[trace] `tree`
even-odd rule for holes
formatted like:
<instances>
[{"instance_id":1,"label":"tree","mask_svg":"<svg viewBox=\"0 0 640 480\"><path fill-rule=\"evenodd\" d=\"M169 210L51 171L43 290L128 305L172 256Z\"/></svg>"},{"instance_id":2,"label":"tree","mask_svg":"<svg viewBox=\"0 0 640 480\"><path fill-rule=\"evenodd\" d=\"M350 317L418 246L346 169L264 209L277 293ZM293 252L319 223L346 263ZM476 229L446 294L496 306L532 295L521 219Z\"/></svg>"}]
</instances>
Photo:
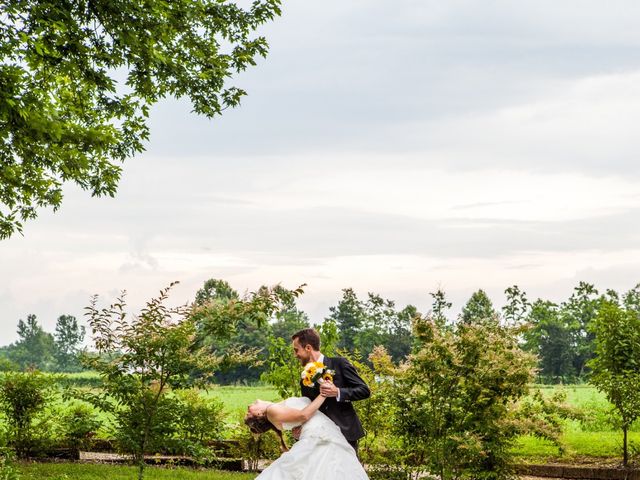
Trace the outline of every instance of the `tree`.
<instances>
[{"instance_id":1,"label":"tree","mask_svg":"<svg viewBox=\"0 0 640 480\"><path fill-rule=\"evenodd\" d=\"M102 389L100 393L78 392L78 396L113 416L116 426L116 435L121 450L132 455L134 461L138 466L138 478L142 480L144 473L144 455L161 444L162 440L171 436L175 430L177 403L168 393L175 387L187 385L191 381L190 373L198 367L212 374L221 361L195 344L196 327L187 307L169 308L164 305L168 297L170 287L161 291L159 296L149 301L138 316L128 319L124 293L109 308L97 309L97 295L92 298L91 304L87 309L88 322L93 334L97 354L84 356L85 365L97 371L102 379Z\"/></svg>"},{"instance_id":2,"label":"tree","mask_svg":"<svg viewBox=\"0 0 640 480\"><path fill-rule=\"evenodd\" d=\"M260 26L280 14L280 0L257 0L246 10L232 2L183 0L134 2L103 0L72 2L50 0L10 1L0 3L0 238L6 238L23 229L23 222L36 217L38 207L59 208L63 197L62 187L65 182L75 183L95 196L114 195L121 172L120 162L142 151L149 134L147 122L150 107L166 96L189 98L196 113L211 117L239 104L244 91L226 83L231 75L255 64L258 56L266 56L268 46L264 37L254 36Z\"/></svg>"},{"instance_id":3,"label":"tree","mask_svg":"<svg viewBox=\"0 0 640 480\"><path fill-rule=\"evenodd\" d=\"M507 478L512 462L510 449L519 431L514 427L515 403L527 393L529 383L533 378L534 357L519 348L515 332L494 322L459 323L456 329L442 328L429 316L415 319L414 332L420 347L411 355L408 367L397 383L394 398L396 419L395 426L405 452L407 464L415 469L426 471L443 480L462 478L479 478L492 479Z\"/></svg>"},{"instance_id":4,"label":"tree","mask_svg":"<svg viewBox=\"0 0 640 480\"><path fill-rule=\"evenodd\" d=\"M640 284L638 284L633 288L631 289L623 295L623 302L625 307L630 310L633 310L640 314Z\"/></svg>"},{"instance_id":5,"label":"tree","mask_svg":"<svg viewBox=\"0 0 640 480\"><path fill-rule=\"evenodd\" d=\"M325 319L321 325L314 325L320 336L322 353L328 356L334 356L339 352L337 352L339 340L340 339L338 327L334 319Z\"/></svg>"},{"instance_id":6,"label":"tree","mask_svg":"<svg viewBox=\"0 0 640 480\"><path fill-rule=\"evenodd\" d=\"M250 325L241 319L241 325L233 336L215 334L211 335L202 334L201 339L206 346L213 354L223 355L240 345L249 348L262 348L266 337L254 325ZM194 304L200 307L215 305L223 306L238 301L240 297L237 291L225 280L212 278L206 281L201 289L196 292ZM257 378L260 372L250 371L246 366L233 364L223 366L218 373L217 380L221 383L230 383L239 378L249 380ZM198 328L202 331L207 328L199 323Z\"/></svg>"},{"instance_id":7,"label":"tree","mask_svg":"<svg viewBox=\"0 0 640 480\"><path fill-rule=\"evenodd\" d=\"M446 311L451 308L452 304L451 302L447 301L446 297L445 292L439 289L434 293L430 292L431 297L433 298L432 309L431 314L434 321L440 326L444 327L447 323Z\"/></svg>"},{"instance_id":8,"label":"tree","mask_svg":"<svg viewBox=\"0 0 640 480\"><path fill-rule=\"evenodd\" d=\"M291 294L288 290L278 284L274 289L282 299L282 307L276 312L273 320L270 325L271 334L277 338L282 338L287 344L291 344L291 336L298 331L309 327L309 319L307 314L303 311L298 309L296 303L297 297Z\"/></svg>"},{"instance_id":9,"label":"tree","mask_svg":"<svg viewBox=\"0 0 640 480\"><path fill-rule=\"evenodd\" d=\"M420 315L416 307L412 305L407 305L404 309L397 311L391 319L390 328L387 341L384 345L390 356L394 362L399 363L405 360L412 350L414 339L412 333L412 323L415 318ZM371 355L375 352L375 347L369 355L369 359L371 362Z\"/></svg>"},{"instance_id":10,"label":"tree","mask_svg":"<svg viewBox=\"0 0 640 480\"><path fill-rule=\"evenodd\" d=\"M195 304L201 306L213 301L226 302L233 300L237 300L239 296L238 292L229 285L229 283L224 280L218 279L208 279L204 284L202 288L197 291L195 298Z\"/></svg>"},{"instance_id":11,"label":"tree","mask_svg":"<svg viewBox=\"0 0 640 480\"><path fill-rule=\"evenodd\" d=\"M572 332L563 320L557 305L551 302L538 299L532 304L527 319L530 328L524 333L524 349L538 355L539 359L540 374L546 382L568 381L576 377L573 363L575 351L572 346Z\"/></svg>"},{"instance_id":12,"label":"tree","mask_svg":"<svg viewBox=\"0 0 640 480\"><path fill-rule=\"evenodd\" d=\"M411 321L417 311L415 307L410 305L399 311L396 308L395 302L372 292L368 292L366 301L360 301L352 288L342 289L343 295L337 306L330 307L330 315L325 320L324 325L337 325L339 336L337 348L348 354L356 354L366 362L376 346L385 345L395 362L403 360L410 351L412 346Z\"/></svg>"},{"instance_id":13,"label":"tree","mask_svg":"<svg viewBox=\"0 0 640 480\"><path fill-rule=\"evenodd\" d=\"M475 292L474 292L462 310L460 317L460 319L463 323L468 324L493 319L496 314L491 301L485 292L481 289Z\"/></svg>"},{"instance_id":14,"label":"tree","mask_svg":"<svg viewBox=\"0 0 640 480\"><path fill-rule=\"evenodd\" d=\"M395 409L397 403L394 398L397 394L397 382L403 371L403 367L397 367L384 346L376 346L368 358L369 362L365 363L353 358L350 359L371 390L371 396L364 402L358 402L354 405L367 435L360 441L358 454L363 464L378 467L367 469L371 478L383 478L387 479L402 478L407 478L400 469L403 456L399 443L393 434L396 414Z\"/></svg>"},{"instance_id":15,"label":"tree","mask_svg":"<svg viewBox=\"0 0 640 480\"><path fill-rule=\"evenodd\" d=\"M75 317L70 315L61 315L57 320L54 337L54 341L55 349L54 353L58 369L65 372L81 370L81 365L79 360L80 344L84 341L85 333L85 326L79 326Z\"/></svg>"},{"instance_id":16,"label":"tree","mask_svg":"<svg viewBox=\"0 0 640 480\"><path fill-rule=\"evenodd\" d=\"M196 294L196 304L206 310L228 311L238 321L233 325L227 325L227 330L223 336L206 319L198 324L201 340L210 350L218 355L229 355L234 358L236 352L253 352L252 357L255 361L248 363L244 362L224 363L217 375L217 380L221 383L228 383L257 381L266 370L265 363L268 359L268 349L272 342L274 325L276 325L280 333L284 334L304 322L305 314L296 309L296 300L303 292L304 284L294 290L289 290L279 285L272 287L262 286L255 292L245 295L242 299L224 280L211 280L205 282L205 286ZM237 308L247 304L257 305L252 309ZM290 349L290 333L283 343ZM262 316L256 317L255 311L269 312ZM283 348L280 344L277 348Z\"/></svg>"},{"instance_id":17,"label":"tree","mask_svg":"<svg viewBox=\"0 0 640 480\"><path fill-rule=\"evenodd\" d=\"M376 293L369 292L367 300L362 306L363 315L362 318L362 323L355 339L355 346L362 358L366 359L376 346L388 344L392 325L396 316L395 302L391 300L386 300Z\"/></svg>"},{"instance_id":18,"label":"tree","mask_svg":"<svg viewBox=\"0 0 640 480\"><path fill-rule=\"evenodd\" d=\"M268 354L266 355L265 368L260 377L262 381L269 383L277 389L281 398L299 395L300 391L299 383L301 367L299 361L292 353L291 336L298 331L309 327L309 322L306 313L298 309L296 303L298 295L278 285L273 290L281 297L282 307L276 312L268 334L267 343Z\"/></svg>"},{"instance_id":19,"label":"tree","mask_svg":"<svg viewBox=\"0 0 640 480\"><path fill-rule=\"evenodd\" d=\"M520 324L524 321L531 306L526 297L526 293L520 289L516 284L507 288L504 292L507 298L507 303L502 308L504 320L510 325L515 326Z\"/></svg>"},{"instance_id":20,"label":"tree","mask_svg":"<svg viewBox=\"0 0 640 480\"><path fill-rule=\"evenodd\" d=\"M81 397L115 417L120 448L131 454L138 467L138 478L142 479L144 472L144 455L161 447L164 441L175 434L184 422L179 416L186 402L170 393L177 388L192 385L205 385L224 364L253 360L253 352L227 352L218 356L199 341L199 324L207 335L224 337L233 335L240 319L254 318L260 326L260 319L265 322L279 307L278 298L270 289L230 303L211 302L204 305L182 306L173 308L165 307L171 286L160 292L159 296L149 301L139 314L130 319L126 311L124 293L111 307L98 309L96 296L87 310L89 325L93 333L97 355L85 355L85 364L99 373L103 381L101 393L84 392ZM184 443L193 439L183 438Z\"/></svg>"},{"instance_id":21,"label":"tree","mask_svg":"<svg viewBox=\"0 0 640 480\"><path fill-rule=\"evenodd\" d=\"M614 302L608 301L603 303L596 317L590 325L590 330L595 336L595 357L588 362L589 367L593 370L590 380L599 390L605 393L609 402L613 404L618 415L623 433L623 464L626 468L628 461L628 429L640 415L640 391L638 387L640 379L640 315L635 311L621 306Z\"/></svg>"},{"instance_id":22,"label":"tree","mask_svg":"<svg viewBox=\"0 0 640 480\"><path fill-rule=\"evenodd\" d=\"M330 307L330 314L327 319L335 322L338 328L340 339L339 337L338 348L351 352L355 351L357 344L356 338L364 322L365 314L363 306L353 289L349 288L342 289L343 295L337 306Z\"/></svg>"},{"instance_id":23,"label":"tree","mask_svg":"<svg viewBox=\"0 0 640 480\"><path fill-rule=\"evenodd\" d=\"M19 337L18 341L11 346L9 350L9 359L17 363L23 369L29 367L41 370L51 370L54 365L54 341L53 336L49 333L44 331L38 322L35 315L29 314L25 323L21 318L18 322L17 333Z\"/></svg>"},{"instance_id":24,"label":"tree","mask_svg":"<svg viewBox=\"0 0 640 480\"><path fill-rule=\"evenodd\" d=\"M257 354L260 362L249 364L236 363L223 366L217 374L217 382L224 384L229 384L241 381L246 382L257 381L264 370L261 364L266 360L267 356L266 348L269 342L268 338L271 330L269 320L257 322L252 318L248 317L239 319L232 335L208 335L204 337L204 341L211 352L222 355L243 349L253 349ZM199 306L228 306L240 301L240 295L225 280L217 279L209 279L204 284L202 288L196 293L195 304ZM258 292L268 292L268 288L263 286ZM203 324L199 328L206 328Z\"/></svg>"},{"instance_id":25,"label":"tree","mask_svg":"<svg viewBox=\"0 0 640 480\"><path fill-rule=\"evenodd\" d=\"M602 299L594 285L584 282L580 282L569 299L561 305L562 316L565 323L570 328L572 335L574 355L574 368L577 376L582 376L586 373L585 369L588 361L594 356L594 334L590 328L591 322L596 318Z\"/></svg>"},{"instance_id":26,"label":"tree","mask_svg":"<svg viewBox=\"0 0 640 480\"><path fill-rule=\"evenodd\" d=\"M266 370L261 374L260 379L276 388L281 398L286 398L300 395L300 377L301 367L300 362L296 359L292 353L291 341L287 341L281 337L270 336L268 346L268 355L266 363Z\"/></svg>"}]
</instances>

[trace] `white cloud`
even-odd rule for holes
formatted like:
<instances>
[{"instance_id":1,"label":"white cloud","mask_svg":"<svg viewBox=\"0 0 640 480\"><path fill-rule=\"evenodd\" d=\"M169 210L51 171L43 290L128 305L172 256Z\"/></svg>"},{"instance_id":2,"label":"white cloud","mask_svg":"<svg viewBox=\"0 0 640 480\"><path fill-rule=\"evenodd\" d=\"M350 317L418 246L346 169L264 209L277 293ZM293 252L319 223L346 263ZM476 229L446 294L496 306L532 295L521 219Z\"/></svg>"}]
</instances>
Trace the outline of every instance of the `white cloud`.
<instances>
[{"instance_id":1,"label":"white cloud","mask_svg":"<svg viewBox=\"0 0 640 480\"><path fill-rule=\"evenodd\" d=\"M535 171L594 172L598 174L636 175L640 172L636 156L640 143L634 127L640 122L640 72L634 72L592 77L564 83L561 87L532 102L498 109L494 111L459 116L444 121L420 123L409 126L416 145L424 142L423 149L425 161L432 165L440 165L452 169L482 169L499 167Z\"/></svg>"}]
</instances>

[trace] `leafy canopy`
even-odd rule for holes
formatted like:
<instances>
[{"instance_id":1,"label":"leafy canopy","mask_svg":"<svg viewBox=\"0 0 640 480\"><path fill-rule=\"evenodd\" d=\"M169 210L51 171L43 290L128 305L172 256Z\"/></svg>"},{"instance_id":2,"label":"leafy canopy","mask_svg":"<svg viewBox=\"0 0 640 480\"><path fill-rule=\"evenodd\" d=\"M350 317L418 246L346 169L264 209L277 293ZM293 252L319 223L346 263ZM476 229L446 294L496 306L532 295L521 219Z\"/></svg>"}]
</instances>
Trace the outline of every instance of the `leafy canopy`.
<instances>
[{"instance_id":1,"label":"leafy canopy","mask_svg":"<svg viewBox=\"0 0 640 480\"><path fill-rule=\"evenodd\" d=\"M519 431L514 422L515 403L527 393L529 384L533 378L535 357L519 349L516 330L489 321L461 322L453 329L440 325L431 316L414 318L414 332L419 345L410 357L403 375L396 382L396 393L393 397L396 429L406 456L405 462L419 471L424 469L444 480L462 478L504 478L508 477L511 460L510 448Z\"/></svg>"},{"instance_id":2,"label":"leafy canopy","mask_svg":"<svg viewBox=\"0 0 640 480\"><path fill-rule=\"evenodd\" d=\"M640 393L638 386L640 379L640 315L634 309L621 306L618 302L610 300L603 302L597 315L589 327L595 338L595 357L587 363L593 369L590 381L599 390L605 393L609 402L613 405L623 431L623 463L626 467L628 461L628 443L627 434L629 429L635 420L640 417Z\"/></svg>"},{"instance_id":3,"label":"leafy canopy","mask_svg":"<svg viewBox=\"0 0 640 480\"><path fill-rule=\"evenodd\" d=\"M268 46L264 37L252 35L258 27L280 14L280 0L255 0L247 10L227 0L156 0L134 1L112 0L71 1L65 0L10 0L0 3L0 239L22 230L23 222L36 217L38 208L50 206L56 209L61 205L63 182L75 183L95 196L114 195L121 172L120 162L143 150L143 143L148 137L147 120L150 106L166 96L189 97L196 113L212 117L229 107L237 106L245 91L227 84L228 77L256 63L256 56L266 56Z\"/></svg>"}]
</instances>

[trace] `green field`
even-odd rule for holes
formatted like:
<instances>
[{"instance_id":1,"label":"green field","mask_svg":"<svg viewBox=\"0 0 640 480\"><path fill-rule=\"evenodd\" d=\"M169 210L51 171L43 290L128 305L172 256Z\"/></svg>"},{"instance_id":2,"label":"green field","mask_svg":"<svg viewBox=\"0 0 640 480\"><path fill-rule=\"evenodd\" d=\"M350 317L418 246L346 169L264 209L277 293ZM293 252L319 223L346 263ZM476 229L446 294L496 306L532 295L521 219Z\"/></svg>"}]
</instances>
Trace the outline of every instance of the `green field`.
<instances>
[{"instance_id":1,"label":"green field","mask_svg":"<svg viewBox=\"0 0 640 480\"><path fill-rule=\"evenodd\" d=\"M239 411L244 412L249 404L258 398L269 401L276 401L280 399L275 389L268 386L227 386L211 385L207 389L203 389L202 393L205 397L216 398L223 402L226 411L230 414L234 414ZM62 374L69 382L79 388L91 388L84 385L90 383L99 384L99 377L97 373L93 372L81 372L77 373Z\"/></svg>"},{"instance_id":2,"label":"green field","mask_svg":"<svg viewBox=\"0 0 640 480\"><path fill-rule=\"evenodd\" d=\"M203 394L208 397L216 398L222 401L227 412L231 414L239 412L245 412L248 405L257 399L272 401L276 401L280 400L279 396L276 390L268 386L247 387L243 386L212 386L207 390L203 390Z\"/></svg>"},{"instance_id":3,"label":"green field","mask_svg":"<svg viewBox=\"0 0 640 480\"><path fill-rule=\"evenodd\" d=\"M559 390L566 394L566 403L576 408L585 415L584 421L569 420L565 421L561 441L564 446L565 452L560 452L558 448L549 442L529 436L519 438L514 451L517 455L531 461L556 459L570 461L583 460L587 457L595 460L605 458L621 457L622 439L622 432L614 429L611 425L608 414L610 407L604 394L589 385L570 385L566 386L534 386L541 389L545 396L550 396ZM629 443L640 444L640 422L636 422L629 433Z\"/></svg>"}]
</instances>

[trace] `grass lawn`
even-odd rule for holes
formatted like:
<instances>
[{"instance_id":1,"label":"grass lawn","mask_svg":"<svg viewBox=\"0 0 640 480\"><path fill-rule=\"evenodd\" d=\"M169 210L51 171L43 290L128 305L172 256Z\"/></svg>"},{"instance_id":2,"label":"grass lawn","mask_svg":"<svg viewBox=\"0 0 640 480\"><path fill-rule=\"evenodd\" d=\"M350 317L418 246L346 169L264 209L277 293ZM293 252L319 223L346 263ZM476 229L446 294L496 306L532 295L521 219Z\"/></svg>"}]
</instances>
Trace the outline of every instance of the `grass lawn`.
<instances>
[{"instance_id":1,"label":"grass lawn","mask_svg":"<svg viewBox=\"0 0 640 480\"><path fill-rule=\"evenodd\" d=\"M137 468L132 466L97 464L67 463L18 463L17 468L23 480L129 480L137 478ZM145 471L145 479L152 480L251 480L255 478L257 474L245 473L225 472L216 470L180 468L147 467Z\"/></svg>"},{"instance_id":2,"label":"grass lawn","mask_svg":"<svg viewBox=\"0 0 640 480\"><path fill-rule=\"evenodd\" d=\"M267 401L280 401L278 393L274 388L267 386L244 387L242 386L211 386L208 390L202 392L203 396L217 398L223 402L225 411L231 414L239 412L245 413L248 405L258 398Z\"/></svg>"},{"instance_id":3,"label":"grass lawn","mask_svg":"<svg viewBox=\"0 0 640 480\"><path fill-rule=\"evenodd\" d=\"M586 457L605 458L622 457L622 433L613 431L598 432L567 431L560 437L566 449L563 454L550 442L530 436L519 437L513 450L518 457L531 461L544 461L550 459L554 459L572 461L573 459ZM629 442L640 443L640 432L629 432Z\"/></svg>"},{"instance_id":4,"label":"grass lawn","mask_svg":"<svg viewBox=\"0 0 640 480\"><path fill-rule=\"evenodd\" d=\"M597 404L606 404L607 402L605 394L599 391L591 385L587 384L581 384L577 385L533 385L531 389L540 389L545 396L550 396L557 391L561 391L567 395L567 403L573 406L582 407Z\"/></svg>"},{"instance_id":5,"label":"grass lawn","mask_svg":"<svg viewBox=\"0 0 640 480\"><path fill-rule=\"evenodd\" d=\"M207 390L201 390L202 395L209 398L213 397L223 401L225 411L230 414L234 414L239 411L245 412L247 406L257 398L269 401L279 401L280 399L275 389L269 386L230 386L210 385ZM71 381L76 380L96 380L100 376L95 372L89 371L74 373L67 373L62 375ZM57 403L66 403L60 399Z\"/></svg>"},{"instance_id":6,"label":"grass lawn","mask_svg":"<svg viewBox=\"0 0 640 480\"><path fill-rule=\"evenodd\" d=\"M588 418L583 422L572 420L566 421L564 425L564 431L561 437L565 450L562 454L558 448L549 442L529 436L520 437L513 451L520 457L527 461L537 461L542 462L551 460L570 461L589 458L594 460L606 458L622 458L622 431L615 430L608 421L608 413L610 407L604 394L600 392L590 385L573 385L559 386L537 385L533 388L539 388L545 396L550 396L557 391L563 391L566 395L566 403L578 409ZM636 422L632 427L629 433L629 446L633 443L640 444L640 423Z\"/></svg>"}]
</instances>

